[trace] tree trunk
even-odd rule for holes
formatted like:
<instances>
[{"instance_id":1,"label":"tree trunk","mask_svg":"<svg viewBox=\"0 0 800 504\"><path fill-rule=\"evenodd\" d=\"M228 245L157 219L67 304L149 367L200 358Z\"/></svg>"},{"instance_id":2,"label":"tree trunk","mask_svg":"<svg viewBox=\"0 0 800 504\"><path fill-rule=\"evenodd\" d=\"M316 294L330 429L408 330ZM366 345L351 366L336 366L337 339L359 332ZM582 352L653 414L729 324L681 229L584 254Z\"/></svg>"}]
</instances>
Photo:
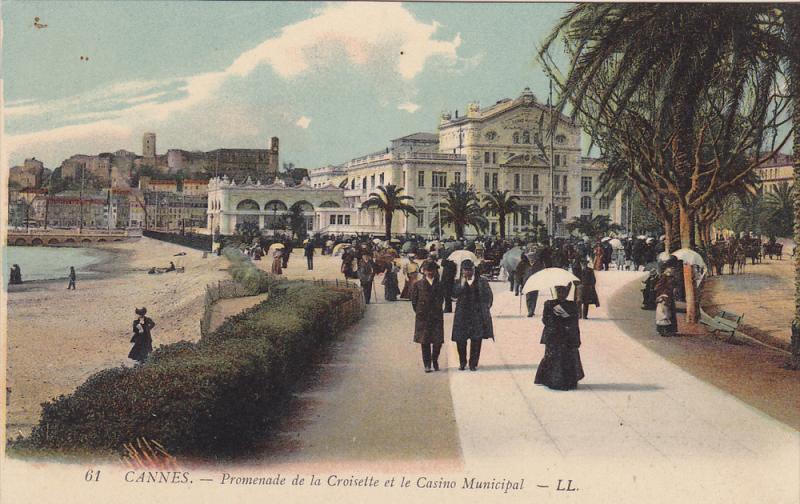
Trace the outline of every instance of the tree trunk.
<instances>
[{"instance_id":1,"label":"tree trunk","mask_svg":"<svg viewBox=\"0 0 800 504\"><path fill-rule=\"evenodd\" d=\"M789 57L789 91L793 98L792 109L793 149L793 170L795 191L800 190L800 59L796 52ZM795 311L792 325L791 350L791 356L786 364L788 368L796 370L800 369L800 255L795 248L794 258L795 274ZM795 4L791 5L782 5L787 35L787 47L795 49L800 46L800 5ZM796 247L800 242L800 197L794 196L794 239Z\"/></svg>"},{"instance_id":2,"label":"tree trunk","mask_svg":"<svg viewBox=\"0 0 800 504\"><path fill-rule=\"evenodd\" d=\"M504 214L500 214L499 219L499 228L500 238L503 239L505 238L506 224L506 217Z\"/></svg>"},{"instance_id":3,"label":"tree trunk","mask_svg":"<svg viewBox=\"0 0 800 504\"><path fill-rule=\"evenodd\" d=\"M673 237L674 229L672 225L671 218L666 218L668 219L664 219L663 224L665 232L665 252L670 253L672 250Z\"/></svg>"},{"instance_id":4,"label":"tree trunk","mask_svg":"<svg viewBox=\"0 0 800 504\"><path fill-rule=\"evenodd\" d=\"M686 301L686 322L692 324L697 323L698 317L698 312L696 303L695 286L691 272L691 267L688 268L684 267L684 274ZM683 204L679 204L679 220L681 243L681 248L691 248L691 235L693 230L692 225L693 216L688 208Z\"/></svg>"},{"instance_id":5,"label":"tree trunk","mask_svg":"<svg viewBox=\"0 0 800 504\"><path fill-rule=\"evenodd\" d=\"M387 212L385 212L385 239L390 241L391 237L391 231L393 219L393 213Z\"/></svg>"}]
</instances>

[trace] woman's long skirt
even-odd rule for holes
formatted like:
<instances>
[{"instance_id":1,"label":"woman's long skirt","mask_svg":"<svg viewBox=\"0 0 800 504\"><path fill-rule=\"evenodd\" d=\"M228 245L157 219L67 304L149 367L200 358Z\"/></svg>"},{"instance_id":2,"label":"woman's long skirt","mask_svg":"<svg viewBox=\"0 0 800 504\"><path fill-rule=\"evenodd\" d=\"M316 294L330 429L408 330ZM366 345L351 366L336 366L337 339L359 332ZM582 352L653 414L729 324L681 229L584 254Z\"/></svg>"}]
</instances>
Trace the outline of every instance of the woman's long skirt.
<instances>
[{"instance_id":1,"label":"woman's long skirt","mask_svg":"<svg viewBox=\"0 0 800 504\"><path fill-rule=\"evenodd\" d=\"M569 390L577 388L578 381L585 377L578 348L570 348L563 345L550 345L545 345L545 354L538 367L535 378L535 383L545 385L551 389L562 390Z\"/></svg>"}]
</instances>

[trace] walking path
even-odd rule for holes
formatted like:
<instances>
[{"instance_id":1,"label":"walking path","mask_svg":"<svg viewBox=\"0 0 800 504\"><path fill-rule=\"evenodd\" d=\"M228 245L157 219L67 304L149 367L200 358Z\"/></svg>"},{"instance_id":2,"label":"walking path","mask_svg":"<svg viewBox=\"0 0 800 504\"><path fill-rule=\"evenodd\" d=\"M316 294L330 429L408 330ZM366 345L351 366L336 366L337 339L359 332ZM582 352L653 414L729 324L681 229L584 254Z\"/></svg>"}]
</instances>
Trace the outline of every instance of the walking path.
<instances>
[{"instance_id":1,"label":"walking path","mask_svg":"<svg viewBox=\"0 0 800 504\"><path fill-rule=\"evenodd\" d=\"M267 293L256 295L224 299L220 299L213 303L211 310L211 315L209 332L216 330L228 317L239 314L243 311L256 305L267 299Z\"/></svg>"},{"instance_id":2,"label":"walking path","mask_svg":"<svg viewBox=\"0 0 800 504\"><path fill-rule=\"evenodd\" d=\"M448 341L443 351L442 372L423 374L418 348L411 343L412 313L408 302L372 304L365 318L332 350L329 361L299 401L293 420L278 438L278 449L266 446L264 463L294 470L337 470L342 467L362 473L403 468L434 479L444 477L462 483L464 477L476 477L484 481L525 478L526 491L506 495L509 502L556 502L565 498L557 489L571 479L579 490L569 496L572 502L680 502L779 503L798 502L800 485L800 438L797 431L688 373L650 349L643 339L653 332L652 313L636 309L608 311L609 300L618 294L637 294L641 273L597 272L601 307L590 312L589 321L582 321L582 358L587 377L576 391L561 392L534 385L533 378L544 349L539 340L542 328L540 316L530 319L519 314L519 299L507 290L507 284L494 283L495 301L493 312L497 340L485 342L478 372L458 371L455 346ZM435 501L442 494L429 493L409 497ZM445 316L445 334L451 334L452 315ZM502 495L495 491L491 494L466 494L472 498ZM796 390L786 390L786 397L797 397Z\"/></svg>"}]
</instances>

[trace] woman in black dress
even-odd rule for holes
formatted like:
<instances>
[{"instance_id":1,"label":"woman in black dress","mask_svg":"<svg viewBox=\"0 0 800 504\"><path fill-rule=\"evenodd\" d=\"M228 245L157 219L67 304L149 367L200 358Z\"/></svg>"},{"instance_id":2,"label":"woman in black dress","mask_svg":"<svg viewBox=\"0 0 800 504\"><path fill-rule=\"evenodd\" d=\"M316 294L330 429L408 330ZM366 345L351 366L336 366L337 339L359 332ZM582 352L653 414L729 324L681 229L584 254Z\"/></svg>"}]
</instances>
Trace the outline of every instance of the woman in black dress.
<instances>
[{"instance_id":1,"label":"woman in black dress","mask_svg":"<svg viewBox=\"0 0 800 504\"><path fill-rule=\"evenodd\" d=\"M543 318L544 328L540 343L545 344L545 354L538 367L534 383L545 385L552 389L563 390L577 389L577 384L584 376L579 351L580 343L580 334L578 325L579 313L576 303L566 299L568 291L566 286L555 287L557 299L547 301L544 305Z\"/></svg>"},{"instance_id":2,"label":"woman in black dress","mask_svg":"<svg viewBox=\"0 0 800 504\"><path fill-rule=\"evenodd\" d=\"M151 329L155 327L154 321L150 318L145 316L147 311L145 307L135 310L137 317L133 322L133 330L134 334L131 340L134 345L129 353L128 358L143 363L152 351L152 344Z\"/></svg>"}]
</instances>

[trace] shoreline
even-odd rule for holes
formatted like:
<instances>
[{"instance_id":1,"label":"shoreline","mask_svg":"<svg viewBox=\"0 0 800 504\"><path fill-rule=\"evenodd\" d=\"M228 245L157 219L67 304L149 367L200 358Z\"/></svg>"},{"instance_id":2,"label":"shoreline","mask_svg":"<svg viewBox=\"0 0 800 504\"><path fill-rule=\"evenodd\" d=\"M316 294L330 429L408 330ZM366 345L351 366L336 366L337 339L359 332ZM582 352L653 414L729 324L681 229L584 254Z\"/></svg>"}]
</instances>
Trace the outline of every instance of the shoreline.
<instances>
[{"instance_id":1,"label":"shoreline","mask_svg":"<svg viewBox=\"0 0 800 504\"><path fill-rule=\"evenodd\" d=\"M157 325L153 331L153 348L183 340L199 340L206 285L229 278L227 259L210 255L203 259L200 251L144 237L137 242L117 243L95 248L103 258L87 267L93 274L78 274L76 290L66 290L66 278L33 280L9 288L7 298L7 386L11 388L6 419L7 437L15 437L18 431L26 435L38 421L41 403L62 394L69 394L95 372L109 368L134 365L127 357L129 351L134 308L145 306ZM147 274L148 268L166 266L178 258L185 268L185 273ZM187 254L175 258L176 253Z\"/></svg>"}]
</instances>

